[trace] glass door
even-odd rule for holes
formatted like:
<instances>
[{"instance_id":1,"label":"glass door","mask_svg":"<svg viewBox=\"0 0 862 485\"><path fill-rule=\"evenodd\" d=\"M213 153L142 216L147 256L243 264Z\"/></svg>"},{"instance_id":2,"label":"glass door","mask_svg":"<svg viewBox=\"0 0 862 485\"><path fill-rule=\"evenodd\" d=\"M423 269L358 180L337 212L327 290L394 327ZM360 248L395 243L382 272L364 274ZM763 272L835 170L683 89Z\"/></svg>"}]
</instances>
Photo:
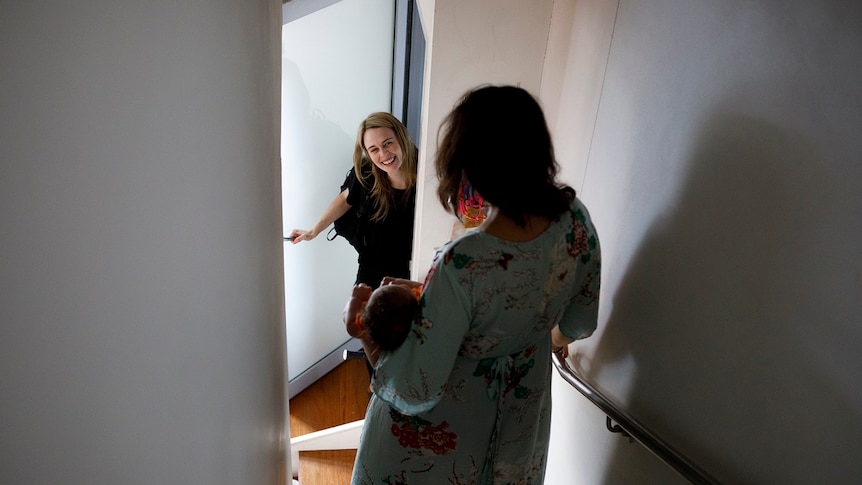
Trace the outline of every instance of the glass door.
<instances>
[{"instance_id":1,"label":"glass door","mask_svg":"<svg viewBox=\"0 0 862 485\"><path fill-rule=\"evenodd\" d=\"M283 5L282 86L282 155L283 221L285 236L294 228L308 229L315 223L338 192L346 173L352 167L352 156L358 125L371 111L392 111L393 59L395 4L392 0L293 0ZM339 363L344 348L359 349L358 342L352 342L342 326L341 315L356 275L357 259L355 251L341 237L329 242L323 233L315 239L294 245L286 241L284 245L286 322L287 326L289 391L291 397Z\"/></svg>"}]
</instances>

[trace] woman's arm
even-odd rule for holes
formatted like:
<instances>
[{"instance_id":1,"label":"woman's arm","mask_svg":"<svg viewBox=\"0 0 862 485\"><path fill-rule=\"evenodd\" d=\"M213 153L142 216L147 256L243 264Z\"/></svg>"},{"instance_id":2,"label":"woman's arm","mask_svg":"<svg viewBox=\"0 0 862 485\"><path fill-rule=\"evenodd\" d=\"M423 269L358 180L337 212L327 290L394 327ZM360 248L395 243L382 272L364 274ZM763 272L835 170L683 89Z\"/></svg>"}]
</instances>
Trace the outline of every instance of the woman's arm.
<instances>
[{"instance_id":1,"label":"woman's arm","mask_svg":"<svg viewBox=\"0 0 862 485\"><path fill-rule=\"evenodd\" d=\"M347 203L348 189L345 189L334 198L315 225L309 230L293 229L289 235L293 244L303 241L313 239L333 223L337 219L343 215L350 209L350 205Z\"/></svg>"}]
</instances>

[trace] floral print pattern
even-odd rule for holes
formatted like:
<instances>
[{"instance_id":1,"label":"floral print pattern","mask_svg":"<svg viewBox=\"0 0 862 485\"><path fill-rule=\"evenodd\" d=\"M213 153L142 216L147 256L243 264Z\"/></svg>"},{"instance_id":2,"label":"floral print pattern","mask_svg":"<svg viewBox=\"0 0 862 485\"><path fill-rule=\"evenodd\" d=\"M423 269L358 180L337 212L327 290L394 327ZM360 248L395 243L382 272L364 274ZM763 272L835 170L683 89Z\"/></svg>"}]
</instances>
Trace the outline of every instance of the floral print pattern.
<instances>
[{"instance_id":1,"label":"floral print pattern","mask_svg":"<svg viewBox=\"0 0 862 485\"><path fill-rule=\"evenodd\" d=\"M403 346L381 355L372 379L373 395L367 411L352 480L353 485L449 484L454 485L537 485L543 482L550 428L551 328L557 323L565 334L577 339L591 335L597 323L601 260L598 239L586 208L578 200L536 240L518 243L503 240L479 231L469 232L441 248L426 279L419 314Z\"/></svg>"},{"instance_id":2,"label":"floral print pattern","mask_svg":"<svg viewBox=\"0 0 862 485\"><path fill-rule=\"evenodd\" d=\"M489 397L496 400L498 391L502 388L502 396L504 397L511 391L515 391L515 398L522 399L529 395L530 389L520 384L522 378L526 376L536 362L532 357L536 350L536 346L529 346L525 351L507 356L503 358L489 358L483 359L479 362L473 375L483 377L489 388Z\"/></svg>"},{"instance_id":3,"label":"floral print pattern","mask_svg":"<svg viewBox=\"0 0 862 485\"><path fill-rule=\"evenodd\" d=\"M415 449L437 455L447 455L456 449L457 434L447 431L449 424L445 421L437 425L415 416L406 416L391 408L390 413L392 420L391 432L398 440L400 445L405 448Z\"/></svg>"}]
</instances>

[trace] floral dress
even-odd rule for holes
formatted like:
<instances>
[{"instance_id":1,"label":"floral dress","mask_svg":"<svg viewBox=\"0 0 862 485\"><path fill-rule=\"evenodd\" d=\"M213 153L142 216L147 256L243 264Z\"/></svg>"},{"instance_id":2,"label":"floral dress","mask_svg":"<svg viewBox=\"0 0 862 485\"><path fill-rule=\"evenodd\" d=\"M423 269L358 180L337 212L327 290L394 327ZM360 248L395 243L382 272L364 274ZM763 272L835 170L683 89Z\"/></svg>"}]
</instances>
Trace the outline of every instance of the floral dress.
<instances>
[{"instance_id":1,"label":"floral dress","mask_svg":"<svg viewBox=\"0 0 862 485\"><path fill-rule=\"evenodd\" d=\"M420 310L407 339L399 348L380 356L372 381L374 393L368 407L352 478L352 485L401 484L539 484L543 483L550 429L551 329L557 323L564 334L575 339L587 337L596 329L600 278L600 253L598 239L586 208L576 198L567 212L538 237L528 242L508 242L483 232L472 231L446 244L437 252L420 299Z\"/></svg>"}]
</instances>

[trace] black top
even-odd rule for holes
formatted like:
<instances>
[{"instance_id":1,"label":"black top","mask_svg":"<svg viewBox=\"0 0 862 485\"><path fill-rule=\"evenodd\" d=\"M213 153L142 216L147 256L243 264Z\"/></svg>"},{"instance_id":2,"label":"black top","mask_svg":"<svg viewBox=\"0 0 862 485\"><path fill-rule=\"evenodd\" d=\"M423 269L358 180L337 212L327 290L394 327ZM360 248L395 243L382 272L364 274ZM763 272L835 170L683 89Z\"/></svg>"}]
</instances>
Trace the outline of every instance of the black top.
<instances>
[{"instance_id":1,"label":"black top","mask_svg":"<svg viewBox=\"0 0 862 485\"><path fill-rule=\"evenodd\" d=\"M408 190L395 190L394 203L385 219L378 221L370 221L376 211L376 201L372 198L366 213L368 219L364 224L365 246L357 249L359 266L355 283L364 283L374 288L378 287L383 277L388 276L400 278L409 278L409 265L412 253L413 230L415 211L415 187ZM352 206L358 204L365 196L367 190L358 180L351 169L346 186L349 190L347 201Z\"/></svg>"}]
</instances>

